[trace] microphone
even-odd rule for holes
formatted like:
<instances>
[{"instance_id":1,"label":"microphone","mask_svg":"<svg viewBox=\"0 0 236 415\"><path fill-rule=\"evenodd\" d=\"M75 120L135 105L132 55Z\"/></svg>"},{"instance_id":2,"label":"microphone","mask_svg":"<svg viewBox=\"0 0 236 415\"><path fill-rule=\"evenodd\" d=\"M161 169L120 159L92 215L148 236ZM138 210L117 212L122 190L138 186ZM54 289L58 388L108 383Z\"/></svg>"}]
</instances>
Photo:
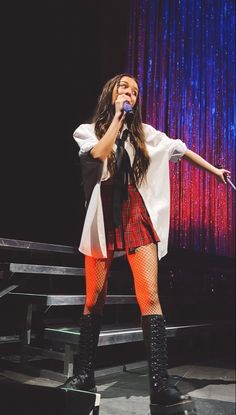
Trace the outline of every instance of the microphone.
<instances>
[{"instance_id":1,"label":"microphone","mask_svg":"<svg viewBox=\"0 0 236 415\"><path fill-rule=\"evenodd\" d=\"M132 107L130 103L127 101L126 100L123 104L123 109L125 113L125 118L128 128L130 128L133 121L134 116L134 112Z\"/></svg>"},{"instance_id":2,"label":"microphone","mask_svg":"<svg viewBox=\"0 0 236 415\"><path fill-rule=\"evenodd\" d=\"M236 191L236 187L234 183L226 176L228 175L225 175L225 178L226 180L230 185L233 189L235 191Z\"/></svg>"},{"instance_id":3,"label":"microphone","mask_svg":"<svg viewBox=\"0 0 236 415\"><path fill-rule=\"evenodd\" d=\"M123 105L123 110L124 110L126 114L134 114L133 108L132 108L131 104L127 101L125 101Z\"/></svg>"},{"instance_id":4,"label":"microphone","mask_svg":"<svg viewBox=\"0 0 236 415\"><path fill-rule=\"evenodd\" d=\"M236 191L236 187L234 183L230 180L227 173L224 173L225 180L226 180L228 184L232 187L234 191ZM222 165L220 164L218 164L214 167L221 168L222 168Z\"/></svg>"}]
</instances>

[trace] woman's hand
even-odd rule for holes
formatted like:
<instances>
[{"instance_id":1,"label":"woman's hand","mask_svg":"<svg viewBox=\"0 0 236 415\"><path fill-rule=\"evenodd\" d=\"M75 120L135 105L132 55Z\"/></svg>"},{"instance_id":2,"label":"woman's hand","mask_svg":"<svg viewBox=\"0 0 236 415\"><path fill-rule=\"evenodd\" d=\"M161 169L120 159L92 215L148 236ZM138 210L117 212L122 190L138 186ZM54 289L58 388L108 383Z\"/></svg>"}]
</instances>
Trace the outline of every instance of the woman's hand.
<instances>
[{"instance_id":1,"label":"woman's hand","mask_svg":"<svg viewBox=\"0 0 236 415\"><path fill-rule=\"evenodd\" d=\"M216 167L208 162L199 155L191 150L187 149L187 150L184 155L183 158L187 160L194 165L198 167L215 175L217 180L222 183L227 184L227 176L230 180L230 171L227 170L223 168L220 167L222 166Z\"/></svg>"},{"instance_id":2,"label":"woman's hand","mask_svg":"<svg viewBox=\"0 0 236 415\"><path fill-rule=\"evenodd\" d=\"M224 182L222 183L227 184L227 176L230 180L230 171L227 170L223 168L218 168L216 174L215 172L216 177L219 182Z\"/></svg>"},{"instance_id":3,"label":"woman's hand","mask_svg":"<svg viewBox=\"0 0 236 415\"><path fill-rule=\"evenodd\" d=\"M121 118L123 118L125 115L123 109L124 102L129 102L131 105L131 97L127 94L119 94L116 99L115 102L115 111L117 115Z\"/></svg>"}]
</instances>

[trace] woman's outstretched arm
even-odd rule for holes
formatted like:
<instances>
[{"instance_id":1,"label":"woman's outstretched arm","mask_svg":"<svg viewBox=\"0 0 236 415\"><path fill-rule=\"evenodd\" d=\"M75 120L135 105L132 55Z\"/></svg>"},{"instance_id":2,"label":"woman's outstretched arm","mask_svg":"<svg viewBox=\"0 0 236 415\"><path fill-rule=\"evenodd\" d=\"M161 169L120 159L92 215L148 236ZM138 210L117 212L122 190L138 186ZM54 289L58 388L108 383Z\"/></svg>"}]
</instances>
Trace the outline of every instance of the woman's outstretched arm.
<instances>
[{"instance_id":1,"label":"woman's outstretched arm","mask_svg":"<svg viewBox=\"0 0 236 415\"><path fill-rule=\"evenodd\" d=\"M230 179L230 171L227 170L223 168L218 168L212 165L199 155L191 150L188 149L185 153L183 157L185 159L191 163L199 168L209 172L215 175L218 180L226 184L227 183L225 175L228 175Z\"/></svg>"}]
</instances>

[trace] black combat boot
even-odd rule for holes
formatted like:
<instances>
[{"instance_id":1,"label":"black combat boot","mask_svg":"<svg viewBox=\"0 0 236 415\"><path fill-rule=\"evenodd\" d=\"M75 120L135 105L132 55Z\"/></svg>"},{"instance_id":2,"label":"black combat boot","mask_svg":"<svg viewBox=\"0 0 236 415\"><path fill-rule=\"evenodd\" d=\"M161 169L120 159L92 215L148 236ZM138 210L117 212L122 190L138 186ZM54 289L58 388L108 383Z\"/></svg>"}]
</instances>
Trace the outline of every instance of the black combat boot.
<instances>
[{"instance_id":1,"label":"black combat boot","mask_svg":"<svg viewBox=\"0 0 236 415\"><path fill-rule=\"evenodd\" d=\"M186 395L182 395L176 386L172 386L169 381L169 377L167 371L167 342L165 325L165 321L162 315L147 315L142 317L142 326L145 345L146 347L149 371L150 393L150 409L151 415L157 414L164 415L182 415L195 414L193 402L190 397Z\"/></svg>"},{"instance_id":2,"label":"black combat boot","mask_svg":"<svg viewBox=\"0 0 236 415\"><path fill-rule=\"evenodd\" d=\"M94 367L97 347L101 325L101 316L94 314L89 314L87 315L82 315L80 322L80 336L79 340L78 361L74 371L74 376L67 379L67 381L59 388L65 388L95 392L97 391L95 384L94 373Z\"/></svg>"}]
</instances>

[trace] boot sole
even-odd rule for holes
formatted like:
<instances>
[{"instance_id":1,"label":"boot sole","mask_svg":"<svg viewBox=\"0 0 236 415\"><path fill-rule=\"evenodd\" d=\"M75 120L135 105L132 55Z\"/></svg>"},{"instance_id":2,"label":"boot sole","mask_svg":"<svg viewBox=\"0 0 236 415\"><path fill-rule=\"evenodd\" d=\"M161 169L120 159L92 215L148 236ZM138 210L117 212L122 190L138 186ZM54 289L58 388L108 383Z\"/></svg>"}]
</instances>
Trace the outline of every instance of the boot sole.
<instances>
[{"instance_id":1,"label":"boot sole","mask_svg":"<svg viewBox=\"0 0 236 415\"><path fill-rule=\"evenodd\" d=\"M166 406L165 406L158 404L150 404L150 411L151 415L197 415L197 413L194 405L192 400L172 405Z\"/></svg>"}]
</instances>

